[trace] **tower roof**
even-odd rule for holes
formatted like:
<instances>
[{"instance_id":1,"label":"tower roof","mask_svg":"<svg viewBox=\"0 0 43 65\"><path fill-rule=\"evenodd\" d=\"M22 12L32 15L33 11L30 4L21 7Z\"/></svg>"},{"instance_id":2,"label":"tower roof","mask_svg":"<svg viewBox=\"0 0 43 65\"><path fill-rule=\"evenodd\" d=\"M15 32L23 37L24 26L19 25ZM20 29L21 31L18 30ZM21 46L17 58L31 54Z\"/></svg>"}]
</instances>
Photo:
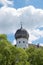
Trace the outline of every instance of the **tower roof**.
<instances>
[{"instance_id":1,"label":"tower roof","mask_svg":"<svg viewBox=\"0 0 43 65\"><path fill-rule=\"evenodd\" d=\"M22 24L21 27L21 28L16 31L15 36L16 39L20 38L24 38L28 39L29 35L27 31L26 30L22 28Z\"/></svg>"}]
</instances>

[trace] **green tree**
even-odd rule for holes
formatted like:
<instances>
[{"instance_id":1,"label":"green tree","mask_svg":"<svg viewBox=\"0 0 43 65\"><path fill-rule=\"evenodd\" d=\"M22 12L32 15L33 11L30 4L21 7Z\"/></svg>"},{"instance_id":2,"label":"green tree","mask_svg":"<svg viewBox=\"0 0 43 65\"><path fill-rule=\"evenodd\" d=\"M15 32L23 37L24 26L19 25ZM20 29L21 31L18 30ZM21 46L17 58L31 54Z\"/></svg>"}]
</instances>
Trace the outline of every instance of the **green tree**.
<instances>
[{"instance_id":1,"label":"green tree","mask_svg":"<svg viewBox=\"0 0 43 65\"><path fill-rule=\"evenodd\" d=\"M7 65L9 62L8 62L10 56L11 56L11 51L10 51L10 48L12 46L11 43L7 40L7 36L5 34L0 34L0 52L1 54L0 54L0 63L1 65ZM7 62L8 62L8 63Z\"/></svg>"},{"instance_id":2,"label":"green tree","mask_svg":"<svg viewBox=\"0 0 43 65\"><path fill-rule=\"evenodd\" d=\"M30 65L28 61L27 63L28 56L24 49L18 48L14 46L7 40L7 36L6 35L4 36L5 35L0 35L0 64L3 65ZM1 38L1 36L2 36L2 37Z\"/></svg>"},{"instance_id":3,"label":"green tree","mask_svg":"<svg viewBox=\"0 0 43 65\"><path fill-rule=\"evenodd\" d=\"M0 41L3 40L7 40L7 35L5 34L0 34Z\"/></svg>"},{"instance_id":4,"label":"green tree","mask_svg":"<svg viewBox=\"0 0 43 65\"><path fill-rule=\"evenodd\" d=\"M32 46L26 49L18 48L14 46L7 40L7 36L4 34L0 34L0 65L43 65L43 47L40 47L38 48L34 46Z\"/></svg>"},{"instance_id":5,"label":"green tree","mask_svg":"<svg viewBox=\"0 0 43 65\"><path fill-rule=\"evenodd\" d=\"M28 61L29 61L31 65L43 65L43 52L42 48L30 47L32 48L28 48L26 51L28 55Z\"/></svg>"}]
</instances>

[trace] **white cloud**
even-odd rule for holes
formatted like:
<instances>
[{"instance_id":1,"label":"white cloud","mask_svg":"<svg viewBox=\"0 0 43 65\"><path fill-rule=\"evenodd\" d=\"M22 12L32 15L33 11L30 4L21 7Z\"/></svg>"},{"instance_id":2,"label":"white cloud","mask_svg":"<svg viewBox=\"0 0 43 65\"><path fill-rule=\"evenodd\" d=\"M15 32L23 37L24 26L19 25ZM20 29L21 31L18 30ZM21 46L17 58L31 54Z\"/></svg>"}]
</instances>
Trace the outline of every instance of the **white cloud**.
<instances>
[{"instance_id":1,"label":"white cloud","mask_svg":"<svg viewBox=\"0 0 43 65\"><path fill-rule=\"evenodd\" d=\"M29 43L31 43L31 42L40 38L43 37L43 31L41 31L38 29L33 29L29 30Z\"/></svg>"},{"instance_id":2,"label":"white cloud","mask_svg":"<svg viewBox=\"0 0 43 65\"><path fill-rule=\"evenodd\" d=\"M15 45L16 45L16 40L14 40L12 44Z\"/></svg>"},{"instance_id":3,"label":"white cloud","mask_svg":"<svg viewBox=\"0 0 43 65\"><path fill-rule=\"evenodd\" d=\"M43 46L43 43L38 44L41 46Z\"/></svg>"},{"instance_id":4,"label":"white cloud","mask_svg":"<svg viewBox=\"0 0 43 65\"><path fill-rule=\"evenodd\" d=\"M0 0L0 3L4 5L4 6L13 5L13 1L11 0L12 1L8 0Z\"/></svg>"},{"instance_id":5,"label":"white cloud","mask_svg":"<svg viewBox=\"0 0 43 65\"><path fill-rule=\"evenodd\" d=\"M29 41L32 42L34 40L38 39L38 38L43 36L43 31L41 31L38 29L35 28L43 26L43 10L41 9L36 9L35 7L31 6L26 7L17 9L17 11L15 8L11 8L6 6L4 6L0 8L0 33L10 33L14 32L15 34L15 32L19 27L20 29L20 24L21 20L23 23L23 27L27 29L29 31L30 35ZM2 1L3 1L4 0L2 0ZM7 0L5 0L5 1L6 1Z\"/></svg>"}]
</instances>

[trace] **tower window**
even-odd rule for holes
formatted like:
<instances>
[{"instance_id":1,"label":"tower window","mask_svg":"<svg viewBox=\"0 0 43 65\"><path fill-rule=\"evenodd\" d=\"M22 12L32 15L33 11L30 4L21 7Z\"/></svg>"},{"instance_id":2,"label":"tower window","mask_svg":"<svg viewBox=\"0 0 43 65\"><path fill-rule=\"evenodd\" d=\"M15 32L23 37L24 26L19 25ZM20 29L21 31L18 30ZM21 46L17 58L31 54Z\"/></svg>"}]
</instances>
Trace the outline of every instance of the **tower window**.
<instances>
[{"instance_id":1,"label":"tower window","mask_svg":"<svg viewBox=\"0 0 43 65\"><path fill-rule=\"evenodd\" d=\"M25 43L25 41L22 42Z\"/></svg>"},{"instance_id":2,"label":"tower window","mask_svg":"<svg viewBox=\"0 0 43 65\"><path fill-rule=\"evenodd\" d=\"M20 44L20 41L19 42Z\"/></svg>"}]
</instances>

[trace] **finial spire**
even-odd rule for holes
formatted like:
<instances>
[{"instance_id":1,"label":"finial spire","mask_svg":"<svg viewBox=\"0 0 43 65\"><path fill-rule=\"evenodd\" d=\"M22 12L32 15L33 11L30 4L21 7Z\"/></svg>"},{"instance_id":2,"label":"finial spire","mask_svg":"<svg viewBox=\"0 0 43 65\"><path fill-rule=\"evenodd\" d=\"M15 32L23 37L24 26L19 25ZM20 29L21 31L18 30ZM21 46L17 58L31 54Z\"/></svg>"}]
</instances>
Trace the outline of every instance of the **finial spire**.
<instances>
[{"instance_id":1,"label":"finial spire","mask_svg":"<svg viewBox=\"0 0 43 65\"><path fill-rule=\"evenodd\" d=\"M22 21L21 23L21 30L22 28Z\"/></svg>"}]
</instances>

